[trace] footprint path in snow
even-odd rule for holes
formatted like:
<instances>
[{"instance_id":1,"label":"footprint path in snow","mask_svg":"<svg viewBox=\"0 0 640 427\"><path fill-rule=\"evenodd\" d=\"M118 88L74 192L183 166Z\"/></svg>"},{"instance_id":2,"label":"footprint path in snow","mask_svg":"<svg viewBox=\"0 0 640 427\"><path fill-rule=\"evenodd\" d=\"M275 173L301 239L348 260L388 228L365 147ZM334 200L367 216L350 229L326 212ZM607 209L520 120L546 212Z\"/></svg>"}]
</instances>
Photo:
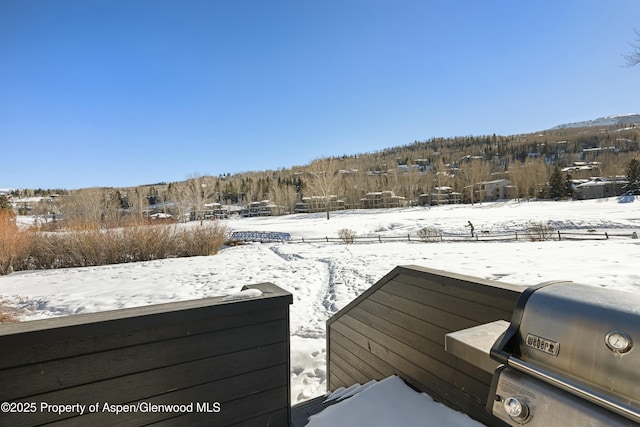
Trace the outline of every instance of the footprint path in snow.
<instances>
[{"instance_id":1,"label":"footprint path in snow","mask_svg":"<svg viewBox=\"0 0 640 427\"><path fill-rule=\"evenodd\" d=\"M337 245L332 248L331 257L323 256L316 259L306 258L298 253L291 254L287 253L288 246L275 245L270 248L273 253L288 262L295 263L303 260L308 265L312 263L322 265L324 280L317 285L317 289L313 290L314 298L307 299L307 303L312 302L308 316L308 321L298 327L293 333L302 337L321 338L325 336L325 326L326 320L346 305L375 282L371 275L363 274L361 266L365 264L345 246Z\"/></svg>"}]
</instances>

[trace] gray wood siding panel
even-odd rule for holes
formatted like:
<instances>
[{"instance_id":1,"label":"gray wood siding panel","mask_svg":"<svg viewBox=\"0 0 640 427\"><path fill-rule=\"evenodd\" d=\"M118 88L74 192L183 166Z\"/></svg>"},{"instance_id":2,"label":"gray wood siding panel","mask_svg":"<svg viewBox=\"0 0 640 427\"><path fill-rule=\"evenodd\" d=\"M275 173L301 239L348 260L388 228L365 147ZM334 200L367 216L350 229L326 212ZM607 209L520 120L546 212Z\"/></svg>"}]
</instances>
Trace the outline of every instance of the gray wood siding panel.
<instances>
[{"instance_id":1,"label":"gray wood siding panel","mask_svg":"<svg viewBox=\"0 0 640 427\"><path fill-rule=\"evenodd\" d=\"M260 370L215 382L202 384L192 387L171 392L145 400L157 404L187 404L191 402L220 401L221 409L219 413L203 413L187 412L178 417L170 413L129 413L125 414L99 413L86 415L65 420L61 425L70 426L103 425L136 426L168 420L175 420L178 424L181 418L196 420L200 418L204 421L213 421L212 425L226 425L249 420L266 412L270 412L277 408L283 409L287 408L287 401L285 391L289 374L287 365Z\"/></svg>"},{"instance_id":2,"label":"gray wood siding panel","mask_svg":"<svg viewBox=\"0 0 640 427\"><path fill-rule=\"evenodd\" d=\"M491 375L459 359L452 359L450 354L445 351L442 343L433 341L428 337L434 335L429 326L418 329L411 329L400 323L394 323L388 320L374 315L362 309L358 306L353 308L349 314L353 318L390 337L397 340L409 348L426 355L433 359L434 364L442 364L442 367L447 366L455 367L456 370L470 377L479 379L481 383L490 384L491 380Z\"/></svg>"},{"instance_id":3,"label":"gray wood siding panel","mask_svg":"<svg viewBox=\"0 0 640 427\"><path fill-rule=\"evenodd\" d=\"M396 268L327 322L329 367L333 366L333 357L339 357L337 364L344 373L354 369L364 375L361 365L366 362L372 371L384 375L397 374L411 385L430 394L433 398L461 411L486 424L500 426L504 425L485 411L484 407L491 379L491 375L451 355L444 350L444 337L446 333L467 328L498 319L510 320L515 303L523 287L434 270L411 266ZM351 386L341 378L334 378L329 368L328 384L331 388ZM371 374L360 383L376 378Z\"/></svg>"},{"instance_id":4,"label":"gray wood siding panel","mask_svg":"<svg viewBox=\"0 0 640 427\"><path fill-rule=\"evenodd\" d=\"M331 362L331 366L334 371L333 375L339 378L343 384L353 384L360 383L367 377L360 372L353 369L353 366L343 360L338 354L334 354ZM340 367L343 366L351 373L349 373L344 370Z\"/></svg>"},{"instance_id":5,"label":"gray wood siding panel","mask_svg":"<svg viewBox=\"0 0 640 427\"><path fill-rule=\"evenodd\" d=\"M404 313L422 320L426 323L438 327L445 333L468 328L474 326L477 322L459 315L428 306L401 296L390 293L381 290L370 297L371 300L390 307L400 313ZM444 342L444 334L436 339Z\"/></svg>"},{"instance_id":6,"label":"gray wood siding panel","mask_svg":"<svg viewBox=\"0 0 640 427\"><path fill-rule=\"evenodd\" d=\"M496 320L505 318L510 319L511 313L491 306L482 304L472 299L461 290L457 295L445 294L421 287L411 285L394 280L385 285L382 289L395 295L402 296L408 299L430 307L438 309L472 321L476 323L486 322L490 319Z\"/></svg>"},{"instance_id":7,"label":"gray wood siding panel","mask_svg":"<svg viewBox=\"0 0 640 427\"><path fill-rule=\"evenodd\" d=\"M0 369L56 359L69 357L143 344L156 342L181 336L189 336L258 323L263 315L265 319L280 320L288 316L282 310L264 306L253 301L247 301L248 307L235 304L233 312L225 305L214 305L197 309L190 309L185 312L172 312L138 317L135 309L121 310L132 313L130 317L94 322L91 315L81 315L88 323L65 326L67 318L57 318L44 321L37 321L14 324L3 324L0 328L0 337L4 344L15 350L0 357ZM60 326L56 328L54 320L59 320ZM114 316L119 315L119 311L110 312Z\"/></svg>"},{"instance_id":8,"label":"gray wood siding panel","mask_svg":"<svg viewBox=\"0 0 640 427\"><path fill-rule=\"evenodd\" d=\"M283 341L288 326L283 320L267 322L260 324L196 335L112 350L93 354L54 360L0 371L0 383L6 386L0 390L0 400L14 399L76 386L161 368L226 354L235 354L242 351Z\"/></svg>"},{"instance_id":9,"label":"gray wood siding panel","mask_svg":"<svg viewBox=\"0 0 640 427\"><path fill-rule=\"evenodd\" d=\"M287 353L288 349L285 343L277 343L247 350L151 370L146 370L123 376L113 377L108 379L53 391L24 398L31 400L35 398L41 401L54 403L77 402L94 403L97 399L108 402L130 402L143 398L148 398L166 393L169 389L178 389L213 381L225 379L257 370L280 365L288 357ZM24 382L30 381L27 376Z\"/></svg>"},{"instance_id":10,"label":"gray wood siding panel","mask_svg":"<svg viewBox=\"0 0 640 427\"><path fill-rule=\"evenodd\" d=\"M413 315L400 311L407 308L404 305L394 306L392 302L384 300L384 292L380 291L372 296L368 299L362 301L358 307L370 314L386 320L399 326L420 334L422 336L435 342L439 342L444 334L449 332L440 326L430 323L416 316L424 317L424 314L427 309L426 307L418 307L418 310ZM383 301L384 303L376 302Z\"/></svg>"},{"instance_id":11,"label":"gray wood siding panel","mask_svg":"<svg viewBox=\"0 0 640 427\"><path fill-rule=\"evenodd\" d=\"M428 378L431 383L436 384L446 383L465 390L465 393L475 396L486 394L487 387L477 380L455 369L451 369L448 365L437 360L428 346L421 348L415 348L402 341L402 337L393 337L384 333L349 316L344 316L343 322L348 327L359 330L361 334L369 338L369 343L373 352L378 352L379 357L383 357L387 360L395 360L394 366L398 367L403 372L413 372L417 375ZM400 329L396 330L400 335ZM415 367L421 368L417 371Z\"/></svg>"},{"instance_id":12,"label":"gray wood siding panel","mask_svg":"<svg viewBox=\"0 0 640 427\"><path fill-rule=\"evenodd\" d=\"M351 360L355 356L360 362L357 367L357 371L363 375L364 379L383 379L392 374L393 370L391 366L385 365L383 361L373 356L368 350L361 347L356 343L345 337L340 343L336 343L335 354L345 360ZM350 366L347 362L345 368ZM336 330L334 334L340 334Z\"/></svg>"},{"instance_id":13,"label":"gray wood siding panel","mask_svg":"<svg viewBox=\"0 0 640 427\"><path fill-rule=\"evenodd\" d=\"M290 419L289 306L292 302L292 296L271 284L251 285L263 291L263 296L255 299L229 302L215 298L86 315L0 326L0 400L58 403L62 404L85 403L131 404L142 401L157 404L182 404L219 401L222 409L218 414L200 412L183 414L138 412L116 415L102 411L81 416L52 414L38 411L32 414L0 414L0 425L38 425L51 422L62 425L139 425L163 421L184 425L180 418L189 418L188 424L217 425L259 425L267 420L286 420Z\"/></svg>"},{"instance_id":14,"label":"gray wood siding panel","mask_svg":"<svg viewBox=\"0 0 640 427\"><path fill-rule=\"evenodd\" d=\"M509 312L512 311L514 289L518 294L521 287L508 285L507 289L499 288L494 285L498 283L478 278L470 278L465 276L453 274L450 276L442 276L426 278L424 274L413 271L404 270L403 274L399 274L395 279L395 281L431 290L437 292L454 296L462 296L468 300L493 307L497 309Z\"/></svg>"}]
</instances>

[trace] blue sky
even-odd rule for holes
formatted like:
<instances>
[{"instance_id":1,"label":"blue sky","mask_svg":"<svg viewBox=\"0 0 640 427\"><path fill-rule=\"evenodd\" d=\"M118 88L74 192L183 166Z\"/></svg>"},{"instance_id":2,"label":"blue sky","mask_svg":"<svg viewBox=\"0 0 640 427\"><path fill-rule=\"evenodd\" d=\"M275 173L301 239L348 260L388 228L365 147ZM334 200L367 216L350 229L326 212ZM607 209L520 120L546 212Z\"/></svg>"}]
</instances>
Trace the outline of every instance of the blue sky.
<instances>
[{"instance_id":1,"label":"blue sky","mask_svg":"<svg viewBox=\"0 0 640 427\"><path fill-rule=\"evenodd\" d=\"M128 186L183 180L195 174L213 175L305 165L317 157L368 152L434 137L524 133L547 129L555 125L616 114L639 112L640 67L625 68L623 55L629 53L640 25L639 0L434 1L384 0L201 1L197 0L0 0L0 187L73 189L94 186Z\"/></svg>"}]
</instances>

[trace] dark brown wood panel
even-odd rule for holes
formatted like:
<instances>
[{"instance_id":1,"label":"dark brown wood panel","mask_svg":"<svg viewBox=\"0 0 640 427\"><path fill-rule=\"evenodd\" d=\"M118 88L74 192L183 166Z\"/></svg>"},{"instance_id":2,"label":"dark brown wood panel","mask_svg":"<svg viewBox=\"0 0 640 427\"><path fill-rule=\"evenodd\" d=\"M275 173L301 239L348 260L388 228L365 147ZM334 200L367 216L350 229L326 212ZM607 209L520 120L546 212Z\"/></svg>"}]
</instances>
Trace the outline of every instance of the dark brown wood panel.
<instances>
[{"instance_id":1,"label":"dark brown wood panel","mask_svg":"<svg viewBox=\"0 0 640 427\"><path fill-rule=\"evenodd\" d=\"M400 306L396 307L382 304L374 300L374 297L384 296L382 291L371 296L371 298L362 301L358 307L370 314L386 320L396 325L421 334L422 336L435 342L439 342L448 331L441 327L425 321L422 319L401 311L404 307ZM417 316L423 316L425 310L423 309L416 313Z\"/></svg>"},{"instance_id":2,"label":"dark brown wood panel","mask_svg":"<svg viewBox=\"0 0 640 427\"><path fill-rule=\"evenodd\" d=\"M343 386L343 384L353 383L354 384L358 383L358 381L352 379L344 373L334 359L328 362L327 369L332 371L331 379L333 382L327 385L327 388L334 391Z\"/></svg>"},{"instance_id":3,"label":"dark brown wood panel","mask_svg":"<svg viewBox=\"0 0 640 427\"><path fill-rule=\"evenodd\" d=\"M39 400L54 403L78 402L87 403L92 403L98 400L110 402L129 402L142 398L151 397L165 393L171 389L178 389L232 377L258 370L279 365L288 357L288 348L286 343L277 343L247 350L151 370L144 370L123 376L117 376L104 380L36 395ZM28 385L28 377L24 380Z\"/></svg>"},{"instance_id":4,"label":"dark brown wood panel","mask_svg":"<svg viewBox=\"0 0 640 427\"><path fill-rule=\"evenodd\" d=\"M436 359L433 354L427 346L419 349L406 344L399 338L390 336L359 321L350 316L344 316L343 321L346 326L358 331L369 339L372 352L376 350L383 352L381 356L391 359L396 357L403 371L412 370L414 365L431 374L435 378L465 391L473 396L487 392L487 384L483 384L476 379L465 374ZM406 368L402 365L406 362Z\"/></svg>"},{"instance_id":5,"label":"dark brown wood panel","mask_svg":"<svg viewBox=\"0 0 640 427\"><path fill-rule=\"evenodd\" d=\"M395 280L390 282L383 287L385 291L434 308L457 315L457 316L471 320L477 323L490 321L486 319L496 320L505 318L510 319L511 313L497 308L482 304L474 300L470 300L462 291L456 295L452 295L431 291L422 287L410 285Z\"/></svg>"},{"instance_id":6,"label":"dark brown wood panel","mask_svg":"<svg viewBox=\"0 0 640 427\"><path fill-rule=\"evenodd\" d=\"M220 355L232 354L286 340L287 323L281 321L273 321L258 325L253 325L210 333L151 343L76 357L56 360L0 371L0 382L6 386L0 390L0 400L7 400L10 396L15 399L59 389L63 387L68 388L103 380L185 363ZM85 396L83 392L79 391L78 396Z\"/></svg>"},{"instance_id":7,"label":"dark brown wood panel","mask_svg":"<svg viewBox=\"0 0 640 427\"><path fill-rule=\"evenodd\" d=\"M215 425L226 425L250 419L265 412L270 412L277 408L283 409L287 407L284 391L287 387L289 373L286 364L281 366L252 372L235 377L178 390L143 400L158 405L188 405L194 402L194 411L189 411L179 414L194 419L200 417L210 420L215 419ZM147 423L160 421L174 418L175 413L161 412L153 413L133 412L120 414L104 413L98 413L76 417L66 421L66 425L72 426L101 425L137 426ZM195 403L220 402L220 412L216 413L197 412ZM280 390L279 404L271 406L262 393L273 389ZM142 401L130 402L134 404ZM261 408L256 411L256 406Z\"/></svg>"},{"instance_id":8,"label":"dark brown wood panel","mask_svg":"<svg viewBox=\"0 0 640 427\"><path fill-rule=\"evenodd\" d=\"M427 355L444 366L453 368L453 370L474 378L478 378L483 384L490 385L491 379L491 375L484 375L483 371L459 359L452 359L450 354L445 351L442 344L431 340L423 335L432 336L436 334L431 331L430 325L425 323L428 327L417 329L410 329L401 324L395 324L385 319L374 315L362 309L358 306L353 308L349 314L356 320L368 325L382 333L397 340L423 354Z\"/></svg>"},{"instance_id":9,"label":"dark brown wood panel","mask_svg":"<svg viewBox=\"0 0 640 427\"><path fill-rule=\"evenodd\" d=\"M331 388L349 386L342 377L334 376L331 367L338 366L341 372L358 372L360 377L366 373L362 366L367 363L370 379L397 374L412 386L429 394L435 399L463 412L488 425L504 426L504 424L486 412L484 408L488 393L491 375L451 355L444 350L444 337L447 333L467 328L498 319L510 320L515 303L524 287L414 266L400 266L391 272L327 321L328 361L329 367L328 382Z\"/></svg>"},{"instance_id":10,"label":"dark brown wood panel","mask_svg":"<svg viewBox=\"0 0 640 427\"><path fill-rule=\"evenodd\" d=\"M0 401L46 402L50 404L99 404L99 411L79 416L73 413L64 415L40 410L28 414L0 413L0 425L29 426L51 423L62 425L143 425L160 422L170 425L260 425L270 421L285 426L290 418L289 307L293 296L270 284L261 284L245 287L261 289L263 296L245 300L224 301L223 297L62 318L0 326ZM135 404L184 405L186 411L145 411ZM104 405L124 405L137 411L116 414L104 409ZM215 402L219 403L220 411L206 411Z\"/></svg>"},{"instance_id":11,"label":"dark brown wood panel","mask_svg":"<svg viewBox=\"0 0 640 427\"><path fill-rule=\"evenodd\" d=\"M511 311L513 304L513 294L515 290L518 294L523 287L516 285L512 285L504 283L500 283L500 287L496 287L497 282L474 277L466 276L448 272L449 276L432 276L426 279L420 270L404 270L403 274L399 274L394 280L395 281L425 288L435 292L456 296L462 295L466 299L507 311Z\"/></svg>"},{"instance_id":12,"label":"dark brown wood panel","mask_svg":"<svg viewBox=\"0 0 640 427\"><path fill-rule=\"evenodd\" d=\"M268 320L283 320L288 314L263 304L267 301L246 301L247 306L234 304L224 305L222 298L211 298L211 305L203 307L189 308L184 311L171 311L165 314L155 313L138 316L139 311L145 312L149 311L147 307L111 311L102 313L95 313L96 317L109 319L97 323L92 314L80 315L69 317L80 317L88 323L83 323L66 317L11 324L2 324L0 328L0 337L7 347L13 349L11 353L3 354L0 360L0 369L34 363L44 360L69 357L160 341L180 336L189 336L253 324Z\"/></svg>"},{"instance_id":13,"label":"dark brown wood panel","mask_svg":"<svg viewBox=\"0 0 640 427\"><path fill-rule=\"evenodd\" d=\"M346 384L353 384L362 383L363 380L367 378L364 374L359 371L355 370L352 365L344 361L339 354L335 354L331 362L331 366L335 371L335 375L339 377ZM344 366L346 370L342 370L341 366Z\"/></svg>"},{"instance_id":14,"label":"dark brown wood panel","mask_svg":"<svg viewBox=\"0 0 640 427\"><path fill-rule=\"evenodd\" d=\"M377 343L357 330L353 329L343 322L332 324L331 334L336 337L336 343L348 350L351 355L362 356L355 358L349 358L347 362L353 364L356 369L360 366L362 361L364 361L375 368L378 372L385 374L394 374L393 365L385 363L385 358L380 356L379 352L374 352L373 347ZM344 357L349 357L346 353ZM353 362L357 360L357 364Z\"/></svg>"},{"instance_id":15,"label":"dark brown wood panel","mask_svg":"<svg viewBox=\"0 0 640 427\"><path fill-rule=\"evenodd\" d=\"M371 352L345 337L344 339L340 340L340 343L336 343L335 354L342 357L345 360L350 360L354 357L358 358L360 361L359 365L355 368L363 375L364 379L382 379L394 373L392 367L384 364L384 361L376 357ZM340 334L336 330L335 334Z\"/></svg>"},{"instance_id":16,"label":"dark brown wood panel","mask_svg":"<svg viewBox=\"0 0 640 427\"><path fill-rule=\"evenodd\" d=\"M401 313L404 313L417 318L429 324L439 327L442 331L447 333L453 331L462 330L473 326L478 323L467 318L420 303L401 296L392 294L381 289L376 293L371 295L370 299L381 304L386 305ZM444 343L444 333L438 340Z\"/></svg>"}]
</instances>

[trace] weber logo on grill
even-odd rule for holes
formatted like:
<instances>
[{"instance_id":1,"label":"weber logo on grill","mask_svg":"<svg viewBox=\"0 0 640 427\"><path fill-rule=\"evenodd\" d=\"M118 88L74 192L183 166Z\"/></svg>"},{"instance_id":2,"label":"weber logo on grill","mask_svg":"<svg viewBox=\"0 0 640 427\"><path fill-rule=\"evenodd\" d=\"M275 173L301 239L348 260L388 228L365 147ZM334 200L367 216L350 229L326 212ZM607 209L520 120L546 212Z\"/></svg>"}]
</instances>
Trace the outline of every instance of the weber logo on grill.
<instances>
[{"instance_id":1,"label":"weber logo on grill","mask_svg":"<svg viewBox=\"0 0 640 427\"><path fill-rule=\"evenodd\" d=\"M548 339L531 334L527 334L525 342L527 346L538 350L551 355L557 356L559 351L559 343Z\"/></svg>"}]
</instances>

